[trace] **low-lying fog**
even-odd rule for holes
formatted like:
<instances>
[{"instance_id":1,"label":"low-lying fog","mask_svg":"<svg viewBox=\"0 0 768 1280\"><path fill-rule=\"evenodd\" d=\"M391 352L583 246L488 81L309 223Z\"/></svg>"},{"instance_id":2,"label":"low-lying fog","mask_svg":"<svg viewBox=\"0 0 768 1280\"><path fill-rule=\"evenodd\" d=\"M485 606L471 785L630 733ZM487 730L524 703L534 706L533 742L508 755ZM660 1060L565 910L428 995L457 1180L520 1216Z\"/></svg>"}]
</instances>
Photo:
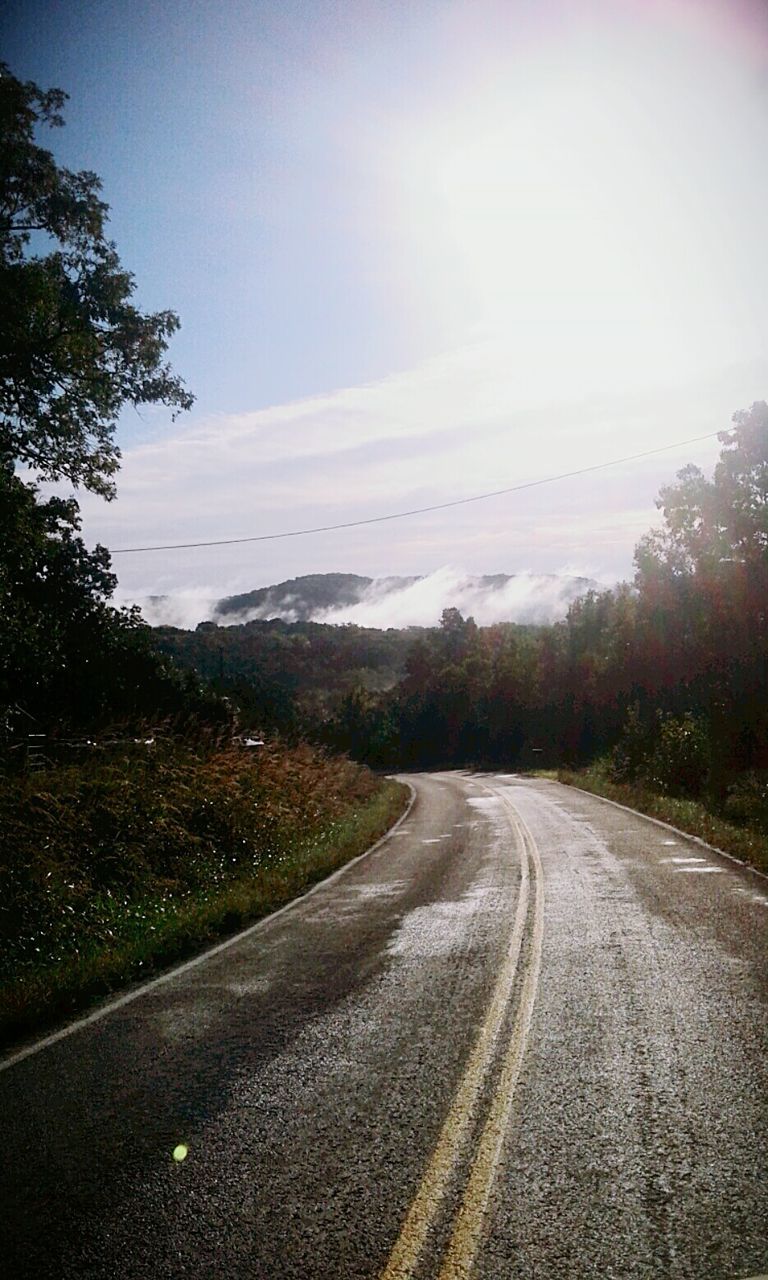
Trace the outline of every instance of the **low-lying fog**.
<instances>
[{"instance_id":1,"label":"low-lying fog","mask_svg":"<svg viewBox=\"0 0 768 1280\"><path fill-rule=\"evenodd\" d=\"M255 608L217 618L216 609L221 593L203 589L189 590L163 597L150 597L139 601L144 618L152 625L169 625L192 630L199 622L213 619L226 626L275 616L289 622L308 617L314 621L339 625L348 623L378 628L438 625L443 609L456 606L465 617L472 616L480 626L502 622L547 623L563 617L572 601L598 583L566 571L555 574L518 573L501 584L447 566L417 580L375 579L356 602L329 608L310 609L295 595L273 592L270 601Z\"/></svg>"}]
</instances>

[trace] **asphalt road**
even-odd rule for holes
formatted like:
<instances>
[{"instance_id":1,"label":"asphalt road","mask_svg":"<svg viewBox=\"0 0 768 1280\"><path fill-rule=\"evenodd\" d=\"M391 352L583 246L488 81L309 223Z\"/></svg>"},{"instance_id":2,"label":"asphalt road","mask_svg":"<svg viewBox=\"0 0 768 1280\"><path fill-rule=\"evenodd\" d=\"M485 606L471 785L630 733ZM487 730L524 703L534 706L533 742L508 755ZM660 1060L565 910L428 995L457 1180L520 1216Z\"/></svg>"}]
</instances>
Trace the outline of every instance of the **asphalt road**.
<instances>
[{"instance_id":1,"label":"asphalt road","mask_svg":"<svg viewBox=\"0 0 768 1280\"><path fill-rule=\"evenodd\" d=\"M8 1277L249 1278L556 1280L752 1277L768 1270L768 881L643 818L557 784L499 775L436 774L410 777L418 797L406 821L378 849L284 913L32 1053L0 1063L0 1272Z\"/></svg>"}]
</instances>

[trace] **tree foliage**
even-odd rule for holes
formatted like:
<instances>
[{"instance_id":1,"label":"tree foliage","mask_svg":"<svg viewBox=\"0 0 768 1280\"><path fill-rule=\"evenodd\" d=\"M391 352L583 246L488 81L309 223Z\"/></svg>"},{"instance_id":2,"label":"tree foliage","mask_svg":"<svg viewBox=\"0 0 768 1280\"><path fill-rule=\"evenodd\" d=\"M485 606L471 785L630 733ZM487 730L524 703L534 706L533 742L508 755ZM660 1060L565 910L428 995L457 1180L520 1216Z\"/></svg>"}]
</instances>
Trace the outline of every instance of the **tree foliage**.
<instances>
[{"instance_id":1,"label":"tree foliage","mask_svg":"<svg viewBox=\"0 0 768 1280\"><path fill-rule=\"evenodd\" d=\"M736 412L733 417L733 428L718 435L723 447L712 481L706 478L700 468L690 465L679 472L675 483L662 488L657 504L664 514L664 527L645 536L637 547L636 560L640 584L659 575L676 576L730 572L729 566L741 566L764 571L768 554L768 404L756 401L749 410Z\"/></svg>"},{"instance_id":2,"label":"tree foliage","mask_svg":"<svg viewBox=\"0 0 768 1280\"><path fill-rule=\"evenodd\" d=\"M87 549L81 537L78 503L72 498L41 498L37 488L16 474L19 467L30 469L44 480L63 480L112 498L119 455L113 439L117 416L125 404L163 403L177 410L189 407L192 398L164 361L167 340L179 324L172 311L145 316L133 303L134 282L105 233L108 209L95 173L68 171L35 140L39 126L60 128L66 94L19 81L0 63L0 549L0 746L30 730L93 729L110 723L191 717L221 723L230 715L224 704L157 653L137 610L116 610L108 603L116 584L106 548Z\"/></svg>"},{"instance_id":3,"label":"tree foliage","mask_svg":"<svg viewBox=\"0 0 768 1280\"><path fill-rule=\"evenodd\" d=\"M118 611L107 602L115 584L105 548L88 549L79 535L79 515L76 502L55 497L41 502L34 489L0 467L0 745L33 729L42 731L93 730L118 722L127 725L170 718L224 724L228 718L227 708L191 674L180 671L157 653L149 630L136 609Z\"/></svg>"},{"instance_id":4,"label":"tree foliage","mask_svg":"<svg viewBox=\"0 0 768 1280\"><path fill-rule=\"evenodd\" d=\"M38 127L60 128L66 95L59 89L44 91L32 82L21 82L0 63L0 431L0 466L11 460L33 468L44 480L66 479L111 499L119 454L113 439L118 414L128 404L164 403L175 410L189 408L193 398L163 360L169 338L179 326L173 311L144 314L133 304L134 278L121 266L114 244L106 237L108 207L101 198L101 182L92 171L72 172L58 165L51 153L36 142Z\"/></svg>"},{"instance_id":5,"label":"tree foliage","mask_svg":"<svg viewBox=\"0 0 768 1280\"><path fill-rule=\"evenodd\" d=\"M768 796L768 407L761 401L734 415L732 428L721 434L722 454L710 480L696 467L686 467L659 494L664 523L637 545L635 583L585 595L555 626L533 628L508 624L479 628L455 609L445 610L439 627L418 632L401 664L401 677L391 690L352 691L332 712L327 740L378 766L582 764L611 751L616 776L644 780L658 790L685 795L705 794L718 806L730 805L750 770L756 779L754 794ZM342 643L328 627L324 643L328 668L343 652Z\"/></svg>"}]
</instances>

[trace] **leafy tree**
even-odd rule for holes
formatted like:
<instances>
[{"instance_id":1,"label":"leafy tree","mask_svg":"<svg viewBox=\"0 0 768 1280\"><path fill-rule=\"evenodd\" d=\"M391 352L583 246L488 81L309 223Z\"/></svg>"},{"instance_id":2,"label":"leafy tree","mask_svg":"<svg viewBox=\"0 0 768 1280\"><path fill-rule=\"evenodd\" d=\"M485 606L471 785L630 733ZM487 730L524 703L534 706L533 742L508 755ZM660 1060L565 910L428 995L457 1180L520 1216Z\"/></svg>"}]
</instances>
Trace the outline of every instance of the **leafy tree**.
<instances>
[{"instance_id":1,"label":"leafy tree","mask_svg":"<svg viewBox=\"0 0 768 1280\"><path fill-rule=\"evenodd\" d=\"M398 763L398 750L396 727L391 707L379 696L357 686L345 696L335 718L327 727L326 740L332 749L348 752L354 759L379 767Z\"/></svg>"},{"instance_id":2,"label":"leafy tree","mask_svg":"<svg viewBox=\"0 0 768 1280\"><path fill-rule=\"evenodd\" d=\"M49 482L65 480L111 499L119 454L113 439L118 414L126 404L163 403L176 410L190 407L192 398L164 361L167 341L179 324L172 311L145 316L132 302L134 283L105 234L108 209L96 174L65 170L35 139L39 126L60 127L66 94L20 81L0 62L0 546L0 739L12 736L31 715L41 727L94 727L118 719L190 717L221 723L229 714L224 703L202 692L194 676L177 673L154 650L138 611L117 611L108 604L116 583L105 547L88 550L81 539L78 506L74 498L41 500L37 488L15 473L23 466Z\"/></svg>"},{"instance_id":3,"label":"leafy tree","mask_svg":"<svg viewBox=\"0 0 768 1280\"><path fill-rule=\"evenodd\" d=\"M168 340L180 323L172 311L144 314L132 303L134 279L121 265L114 245L105 235L108 207L100 197L101 184L94 172L69 172L34 140L38 126L61 127L66 94L57 89L44 91L32 82L22 83L0 62L0 341L0 464L7 467L9 458L35 469L44 480L66 479L111 499L115 492L113 478L120 456L113 439L117 416L126 404L164 403L176 410L190 408L193 398L163 360Z\"/></svg>"},{"instance_id":4,"label":"leafy tree","mask_svg":"<svg viewBox=\"0 0 768 1280\"><path fill-rule=\"evenodd\" d=\"M474 644L477 636L477 627L473 618L464 619L457 607L449 607L442 610L440 625L440 646L446 661L454 661L463 657Z\"/></svg>"},{"instance_id":5,"label":"leafy tree","mask_svg":"<svg viewBox=\"0 0 768 1280\"><path fill-rule=\"evenodd\" d=\"M0 742L30 730L30 716L40 731L56 728L96 729L117 721L137 723L169 718L225 725L229 717L225 703L203 690L193 673L176 671L171 662L159 655L137 610L116 610L107 603L115 584L104 547L89 551L79 535L79 513L75 501L56 497L40 502L33 488L0 466Z\"/></svg>"},{"instance_id":6,"label":"leafy tree","mask_svg":"<svg viewBox=\"0 0 768 1280\"><path fill-rule=\"evenodd\" d=\"M719 436L724 446L715 472L714 485L719 501L719 516L726 534L728 553L744 564L765 567L768 562L768 403L755 401L750 410L737 412L733 417L734 429Z\"/></svg>"},{"instance_id":7,"label":"leafy tree","mask_svg":"<svg viewBox=\"0 0 768 1280\"><path fill-rule=\"evenodd\" d=\"M765 568L768 563L768 404L756 401L750 409L733 414L733 428L718 435L723 447L712 481L707 480L700 468L690 465L678 472L677 483L662 488L657 505L664 513L665 527L644 537L638 545L636 559L639 582L663 573L677 577L696 572L710 572L723 566L738 565Z\"/></svg>"},{"instance_id":8,"label":"leafy tree","mask_svg":"<svg viewBox=\"0 0 768 1280\"><path fill-rule=\"evenodd\" d=\"M760 401L733 415L733 427L719 435L723 448L711 481L695 466L679 471L676 483L662 489L658 503L664 514L665 526L644 538L637 548L638 631L645 660L644 684L660 693L668 709L679 715L688 711L704 718L709 742L708 788L712 797L723 803L734 774L744 767L768 762L768 670L764 659L768 642L768 405Z\"/></svg>"}]
</instances>

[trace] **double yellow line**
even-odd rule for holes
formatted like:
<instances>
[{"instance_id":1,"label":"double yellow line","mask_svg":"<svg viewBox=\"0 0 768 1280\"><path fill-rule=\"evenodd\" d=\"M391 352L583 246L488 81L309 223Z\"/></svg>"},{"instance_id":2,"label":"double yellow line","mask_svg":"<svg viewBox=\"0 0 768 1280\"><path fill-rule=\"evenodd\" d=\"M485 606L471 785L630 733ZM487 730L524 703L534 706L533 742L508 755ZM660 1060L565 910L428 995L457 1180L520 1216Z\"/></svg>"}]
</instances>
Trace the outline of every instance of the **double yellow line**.
<instances>
[{"instance_id":1,"label":"double yellow line","mask_svg":"<svg viewBox=\"0 0 768 1280\"><path fill-rule=\"evenodd\" d=\"M527 1042L539 978L543 931L543 878L539 851L528 829L502 790L485 788L505 805L520 847L521 875L519 897L509 946L480 1031L431 1158L380 1280L407 1280L414 1275L429 1234L434 1225L465 1146L486 1079L497 1053L497 1042L510 1002L518 972L529 913L532 919L517 1008L509 1041L503 1053L497 1080L471 1164L465 1188L439 1272L439 1280L466 1280L470 1275L482 1233L486 1207L494 1181Z\"/></svg>"}]
</instances>

